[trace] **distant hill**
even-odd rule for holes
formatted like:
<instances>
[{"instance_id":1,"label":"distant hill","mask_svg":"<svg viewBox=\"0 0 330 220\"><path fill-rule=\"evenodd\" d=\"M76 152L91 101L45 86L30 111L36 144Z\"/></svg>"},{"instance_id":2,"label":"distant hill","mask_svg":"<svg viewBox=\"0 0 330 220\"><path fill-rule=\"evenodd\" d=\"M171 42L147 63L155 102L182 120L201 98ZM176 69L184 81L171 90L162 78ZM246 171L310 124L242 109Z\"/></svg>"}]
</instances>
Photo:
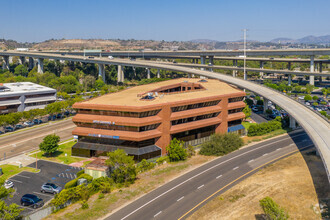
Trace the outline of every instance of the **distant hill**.
<instances>
[{"instance_id":1,"label":"distant hill","mask_svg":"<svg viewBox=\"0 0 330 220\"><path fill-rule=\"evenodd\" d=\"M193 39L195 40L191 40L188 42L197 43L214 43L219 42L217 40L203 39Z\"/></svg>"},{"instance_id":2,"label":"distant hill","mask_svg":"<svg viewBox=\"0 0 330 220\"><path fill-rule=\"evenodd\" d=\"M320 36L318 37L310 35L299 39L281 38L277 38L270 41L272 43L278 43L285 44L289 43L294 44L330 44L330 35Z\"/></svg>"}]
</instances>

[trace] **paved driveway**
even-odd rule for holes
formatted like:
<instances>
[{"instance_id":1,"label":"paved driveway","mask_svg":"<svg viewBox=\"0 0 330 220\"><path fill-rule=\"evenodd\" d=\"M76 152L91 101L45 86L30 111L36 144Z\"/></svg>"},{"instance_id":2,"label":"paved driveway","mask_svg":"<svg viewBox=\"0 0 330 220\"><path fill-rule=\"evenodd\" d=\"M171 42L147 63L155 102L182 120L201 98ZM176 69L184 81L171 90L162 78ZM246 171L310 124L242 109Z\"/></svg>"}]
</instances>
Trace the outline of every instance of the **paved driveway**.
<instances>
[{"instance_id":1,"label":"paved driveway","mask_svg":"<svg viewBox=\"0 0 330 220\"><path fill-rule=\"evenodd\" d=\"M8 204L13 202L20 205L20 200L23 195L29 193L34 194L43 199L45 203L52 199L54 195L46 193L41 193L40 189L43 183L50 182L54 183L64 188L65 184L76 177L76 173L83 168L74 167L62 164L47 161L43 160L39 160L37 164L39 170L41 171L38 173L33 173L24 171L19 174L12 177L10 179L14 184L15 192L13 198L8 199ZM26 214L33 211L35 209L28 207L24 207L25 209L22 214ZM34 168L36 166L35 162L27 166Z\"/></svg>"}]
</instances>

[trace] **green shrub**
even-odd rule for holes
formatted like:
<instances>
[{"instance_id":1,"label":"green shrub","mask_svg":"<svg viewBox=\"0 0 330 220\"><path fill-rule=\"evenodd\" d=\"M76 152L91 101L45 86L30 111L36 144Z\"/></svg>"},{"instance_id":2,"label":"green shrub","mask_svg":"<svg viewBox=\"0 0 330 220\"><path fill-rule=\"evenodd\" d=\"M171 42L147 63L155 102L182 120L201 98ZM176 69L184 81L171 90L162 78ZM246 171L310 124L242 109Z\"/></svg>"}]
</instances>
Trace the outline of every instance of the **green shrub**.
<instances>
[{"instance_id":1,"label":"green shrub","mask_svg":"<svg viewBox=\"0 0 330 220\"><path fill-rule=\"evenodd\" d=\"M305 101L309 101L312 100L312 96L310 95L306 95L304 98Z\"/></svg>"},{"instance_id":2,"label":"green shrub","mask_svg":"<svg viewBox=\"0 0 330 220\"><path fill-rule=\"evenodd\" d=\"M267 122L265 122L258 124L251 125L248 129L248 136L259 136L282 128L282 124L279 120L281 119L277 119Z\"/></svg>"},{"instance_id":3,"label":"green shrub","mask_svg":"<svg viewBox=\"0 0 330 220\"><path fill-rule=\"evenodd\" d=\"M89 207L89 206L86 200L85 200L81 202L81 208L84 209L88 209Z\"/></svg>"},{"instance_id":4,"label":"green shrub","mask_svg":"<svg viewBox=\"0 0 330 220\"><path fill-rule=\"evenodd\" d=\"M81 170L78 172L77 172L76 176L78 177L83 174L84 174L84 170L85 169Z\"/></svg>"},{"instance_id":5,"label":"green shrub","mask_svg":"<svg viewBox=\"0 0 330 220\"><path fill-rule=\"evenodd\" d=\"M144 172L146 171L154 168L156 164L148 161L145 159L144 159L139 163L137 164L137 168L138 172Z\"/></svg>"},{"instance_id":6,"label":"green shrub","mask_svg":"<svg viewBox=\"0 0 330 220\"><path fill-rule=\"evenodd\" d=\"M324 101L323 101L321 102L320 103L320 104L325 105L328 103Z\"/></svg>"},{"instance_id":7,"label":"green shrub","mask_svg":"<svg viewBox=\"0 0 330 220\"><path fill-rule=\"evenodd\" d=\"M194 149L195 148L191 145L188 145L187 149L185 150L187 150L187 154L188 158L192 158L190 157L195 156L196 152Z\"/></svg>"},{"instance_id":8,"label":"green shrub","mask_svg":"<svg viewBox=\"0 0 330 220\"><path fill-rule=\"evenodd\" d=\"M171 162L183 160L186 160L187 156L187 152L185 148L183 146L184 142L176 139L175 137L174 139L172 139L168 147L167 148L167 155L169 159Z\"/></svg>"},{"instance_id":9,"label":"green shrub","mask_svg":"<svg viewBox=\"0 0 330 220\"><path fill-rule=\"evenodd\" d=\"M93 179L93 177L88 174L84 173L85 174L82 174L78 177L77 175L77 179L79 179L83 178L87 180L89 182L91 182Z\"/></svg>"},{"instance_id":10,"label":"green shrub","mask_svg":"<svg viewBox=\"0 0 330 220\"><path fill-rule=\"evenodd\" d=\"M98 199L103 199L105 197L103 193L100 193L98 197Z\"/></svg>"},{"instance_id":11,"label":"green shrub","mask_svg":"<svg viewBox=\"0 0 330 220\"><path fill-rule=\"evenodd\" d=\"M312 106L313 105L314 106L318 106L318 103L317 102L313 102Z\"/></svg>"},{"instance_id":12,"label":"green shrub","mask_svg":"<svg viewBox=\"0 0 330 220\"><path fill-rule=\"evenodd\" d=\"M112 179L108 177L99 177L101 178L94 179L91 183L90 187L92 192L96 192L100 191L104 193L109 193L111 191L111 187L115 184L114 183L113 179Z\"/></svg>"},{"instance_id":13,"label":"green shrub","mask_svg":"<svg viewBox=\"0 0 330 220\"><path fill-rule=\"evenodd\" d=\"M318 96L313 96L312 99L314 100L318 100Z\"/></svg>"},{"instance_id":14,"label":"green shrub","mask_svg":"<svg viewBox=\"0 0 330 220\"><path fill-rule=\"evenodd\" d=\"M67 189L74 187L78 186L77 185L77 183L78 179L74 179L72 180L67 183L66 183L64 188Z\"/></svg>"},{"instance_id":15,"label":"green shrub","mask_svg":"<svg viewBox=\"0 0 330 220\"><path fill-rule=\"evenodd\" d=\"M229 153L238 149L242 146L243 146L243 141L238 134L232 133L228 133L226 134L215 134L211 136L210 141L203 143L200 152L198 152L202 155L204 155L211 156L209 155L221 156Z\"/></svg>"},{"instance_id":16,"label":"green shrub","mask_svg":"<svg viewBox=\"0 0 330 220\"><path fill-rule=\"evenodd\" d=\"M270 220L284 220L289 219L289 216L287 212L276 203L269 197L265 197L265 198L259 201L259 203L264 212Z\"/></svg>"},{"instance_id":17,"label":"green shrub","mask_svg":"<svg viewBox=\"0 0 330 220\"><path fill-rule=\"evenodd\" d=\"M270 115L271 113L272 115L272 110L271 109L267 109L266 112L266 114Z\"/></svg>"},{"instance_id":18,"label":"green shrub","mask_svg":"<svg viewBox=\"0 0 330 220\"><path fill-rule=\"evenodd\" d=\"M164 163L164 162L168 162L169 160L167 156L162 156L164 157L159 157L156 161L157 164L160 165Z\"/></svg>"},{"instance_id":19,"label":"green shrub","mask_svg":"<svg viewBox=\"0 0 330 220\"><path fill-rule=\"evenodd\" d=\"M327 116L327 112L325 111L320 111L320 115L321 114L326 117Z\"/></svg>"}]
</instances>

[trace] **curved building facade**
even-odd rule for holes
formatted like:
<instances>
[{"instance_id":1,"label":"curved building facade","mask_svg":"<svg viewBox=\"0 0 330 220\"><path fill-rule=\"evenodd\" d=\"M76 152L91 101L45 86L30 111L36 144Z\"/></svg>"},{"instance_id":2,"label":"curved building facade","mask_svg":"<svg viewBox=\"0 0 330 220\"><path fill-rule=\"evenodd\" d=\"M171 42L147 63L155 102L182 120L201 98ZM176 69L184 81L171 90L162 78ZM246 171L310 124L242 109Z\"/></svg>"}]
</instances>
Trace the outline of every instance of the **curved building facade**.
<instances>
[{"instance_id":1,"label":"curved building facade","mask_svg":"<svg viewBox=\"0 0 330 220\"><path fill-rule=\"evenodd\" d=\"M72 149L72 155L88 157L102 155L117 149L124 149L127 154L135 156L136 161L166 154L166 148L174 137L188 144L195 145L201 143L208 139L212 133L224 133L230 131L238 132L242 129L241 122L245 116L242 111L245 106L244 100L245 92L218 80L208 79L188 79L182 78L129 88L119 92L109 94L86 101L74 104L77 114L72 121L78 126L72 133L78 137L78 142Z\"/></svg>"}]
</instances>

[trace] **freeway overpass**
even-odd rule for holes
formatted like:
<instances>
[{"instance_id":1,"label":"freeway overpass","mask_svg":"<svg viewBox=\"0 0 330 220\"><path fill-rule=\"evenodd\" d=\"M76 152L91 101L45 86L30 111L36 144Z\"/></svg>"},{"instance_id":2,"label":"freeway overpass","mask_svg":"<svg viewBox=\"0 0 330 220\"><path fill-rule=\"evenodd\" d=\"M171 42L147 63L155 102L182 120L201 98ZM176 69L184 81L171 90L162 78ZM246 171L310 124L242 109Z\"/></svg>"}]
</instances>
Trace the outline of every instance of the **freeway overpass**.
<instances>
[{"instance_id":1,"label":"freeway overpass","mask_svg":"<svg viewBox=\"0 0 330 220\"><path fill-rule=\"evenodd\" d=\"M315 112L285 95L263 86L255 83L223 74L184 67L180 66L170 65L149 61L136 61L120 59L95 58L89 59L79 56L68 55L64 56L56 54L37 53L27 52L10 52L6 51L4 52L0 52L0 56L9 56L32 57L40 60L45 59L66 60L75 62L98 63L100 71L104 71L104 65L113 65L138 67L160 69L169 70L179 72L184 72L190 74L198 75L210 78L218 79L224 82L243 88L247 89L265 98L270 100L281 107L303 127L317 148L323 161L328 177L330 183L330 177L329 173L330 165L330 125L328 121Z\"/></svg>"}]
</instances>

